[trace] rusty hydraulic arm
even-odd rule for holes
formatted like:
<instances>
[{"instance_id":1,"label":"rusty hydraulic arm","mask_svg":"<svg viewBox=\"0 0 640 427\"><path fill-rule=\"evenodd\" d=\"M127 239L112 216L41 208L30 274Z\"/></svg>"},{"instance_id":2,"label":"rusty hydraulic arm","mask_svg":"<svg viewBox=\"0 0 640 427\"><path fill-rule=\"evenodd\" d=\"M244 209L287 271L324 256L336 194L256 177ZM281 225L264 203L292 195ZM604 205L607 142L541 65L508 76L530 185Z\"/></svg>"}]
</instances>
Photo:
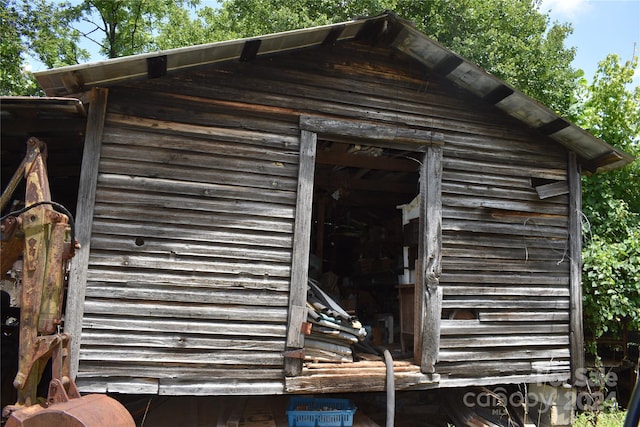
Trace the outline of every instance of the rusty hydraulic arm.
<instances>
[{"instance_id":1,"label":"rusty hydraulic arm","mask_svg":"<svg viewBox=\"0 0 640 427\"><path fill-rule=\"evenodd\" d=\"M26 181L25 208L10 214L3 220L3 235L6 228L12 232L8 240L2 242L3 275L8 262L13 263L19 255L23 255L23 269L21 298L20 343L18 370L14 383L18 391L18 406L29 406L35 403L37 387L45 366L56 347L60 346L61 339L52 339L61 321L65 272L67 261L74 255L75 243L66 240L70 232L69 217L53 209L44 157L45 145L36 138L30 138L27 143L27 154L23 163Z\"/></svg>"},{"instance_id":2,"label":"rusty hydraulic arm","mask_svg":"<svg viewBox=\"0 0 640 427\"><path fill-rule=\"evenodd\" d=\"M13 383L18 392L17 404L4 407L3 416L10 417L6 426L40 426L34 420L40 419L47 425L108 425L104 424L68 424L69 419L80 420L90 407L110 425L126 426L134 424L130 416L116 401L105 396L91 396L91 405L81 403L87 397L81 397L70 374L69 357L71 337L58 331L62 321L62 311L64 300L65 275L68 263L79 246L75 240L72 216L64 207L52 201L45 161L45 143L33 137L27 141L27 155L2 196L2 206L5 207L19 181L16 177L24 173L26 181L25 207L2 217L2 275L22 256L22 285L20 303L20 341L18 359L18 371ZM37 405L37 388L49 360L52 360L52 380L49 385L49 395L43 404ZM53 424L55 409L74 400L61 420L66 419L68 423Z\"/></svg>"}]
</instances>

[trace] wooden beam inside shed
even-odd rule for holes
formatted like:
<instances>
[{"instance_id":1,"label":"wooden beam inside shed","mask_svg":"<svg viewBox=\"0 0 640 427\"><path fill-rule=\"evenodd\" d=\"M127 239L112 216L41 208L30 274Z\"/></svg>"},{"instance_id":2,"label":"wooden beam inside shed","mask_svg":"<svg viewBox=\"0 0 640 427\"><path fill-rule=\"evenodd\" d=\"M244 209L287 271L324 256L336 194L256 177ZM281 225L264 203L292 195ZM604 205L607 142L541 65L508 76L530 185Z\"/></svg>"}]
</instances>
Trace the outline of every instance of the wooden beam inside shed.
<instances>
[{"instance_id":1,"label":"wooden beam inside shed","mask_svg":"<svg viewBox=\"0 0 640 427\"><path fill-rule=\"evenodd\" d=\"M348 167L352 167L379 170L401 172L417 172L419 165L417 162L405 159L396 159L388 157L379 157L347 153L342 153L327 151L319 151L317 154L317 162L320 164L334 165Z\"/></svg>"}]
</instances>

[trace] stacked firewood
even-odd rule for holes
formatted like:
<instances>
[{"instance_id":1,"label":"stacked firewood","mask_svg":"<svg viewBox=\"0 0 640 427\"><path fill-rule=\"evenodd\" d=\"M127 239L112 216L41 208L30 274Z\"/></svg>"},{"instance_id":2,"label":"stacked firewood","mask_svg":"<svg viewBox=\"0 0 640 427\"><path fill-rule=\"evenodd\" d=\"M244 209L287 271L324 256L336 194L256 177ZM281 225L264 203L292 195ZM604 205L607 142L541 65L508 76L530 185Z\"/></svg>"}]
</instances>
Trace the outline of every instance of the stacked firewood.
<instances>
[{"instance_id":1,"label":"stacked firewood","mask_svg":"<svg viewBox=\"0 0 640 427\"><path fill-rule=\"evenodd\" d=\"M307 303L308 313L308 322L312 325L310 335L305 336L305 360L331 362L354 362L353 346L366 338L366 331L356 317L350 315L325 292L320 287L316 281L309 280Z\"/></svg>"}]
</instances>

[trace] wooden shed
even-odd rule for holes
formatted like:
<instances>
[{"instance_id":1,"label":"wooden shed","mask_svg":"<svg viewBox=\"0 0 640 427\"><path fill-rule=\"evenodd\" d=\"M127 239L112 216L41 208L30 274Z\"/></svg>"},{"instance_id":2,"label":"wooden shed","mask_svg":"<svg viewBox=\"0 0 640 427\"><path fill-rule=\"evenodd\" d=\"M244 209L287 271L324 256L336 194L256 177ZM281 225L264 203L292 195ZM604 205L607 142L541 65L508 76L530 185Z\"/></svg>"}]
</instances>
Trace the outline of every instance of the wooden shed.
<instances>
[{"instance_id":1,"label":"wooden shed","mask_svg":"<svg viewBox=\"0 0 640 427\"><path fill-rule=\"evenodd\" d=\"M196 395L312 393L384 390L385 363L375 360L334 363L304 357L308 328L307 283L314 274L345 310L356 314L378 344L398 347L395 368L397 390L569 380L582 361L580 171L601 172L623 166L632 159L417 31L411 24L387 13L340 24L133 56L35 73L47 96L79 98L86 105L87 118L76 210L77 234L82 246L72 263L65 327L75 338L72 357L80 391Z\"/></svg>"}]
</instances>

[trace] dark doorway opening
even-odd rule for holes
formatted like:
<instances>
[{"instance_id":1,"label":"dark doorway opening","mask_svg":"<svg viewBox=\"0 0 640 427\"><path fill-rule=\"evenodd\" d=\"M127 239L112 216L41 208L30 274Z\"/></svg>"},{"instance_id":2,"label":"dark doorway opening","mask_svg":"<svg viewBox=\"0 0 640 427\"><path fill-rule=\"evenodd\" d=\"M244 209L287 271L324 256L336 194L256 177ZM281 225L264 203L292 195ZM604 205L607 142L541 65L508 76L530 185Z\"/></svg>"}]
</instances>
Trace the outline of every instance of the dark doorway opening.
<instances>
[{"instance_id":1,"label":"dark doorway opening","mask_svg":"<svg viewBox=\"0 0 640 427\"><path fill-rule=\"evenodd\" d=\"M407 236L409 229L403 222L403 206L412 203L419 191L419 170L423 152L382 147L347 141L337 141L318 139L314 187L309 276L321 283L322 288L349 313L357 316L367 331L367 342L376 347L383 346L407 357L412 357L412 340L402 340L402 327L407 328L407 314L410 307L404 307L400 298L401 287L406 281L407 255L414 260L417 254L417 236Z\"/></svg>"}]
</instances>

